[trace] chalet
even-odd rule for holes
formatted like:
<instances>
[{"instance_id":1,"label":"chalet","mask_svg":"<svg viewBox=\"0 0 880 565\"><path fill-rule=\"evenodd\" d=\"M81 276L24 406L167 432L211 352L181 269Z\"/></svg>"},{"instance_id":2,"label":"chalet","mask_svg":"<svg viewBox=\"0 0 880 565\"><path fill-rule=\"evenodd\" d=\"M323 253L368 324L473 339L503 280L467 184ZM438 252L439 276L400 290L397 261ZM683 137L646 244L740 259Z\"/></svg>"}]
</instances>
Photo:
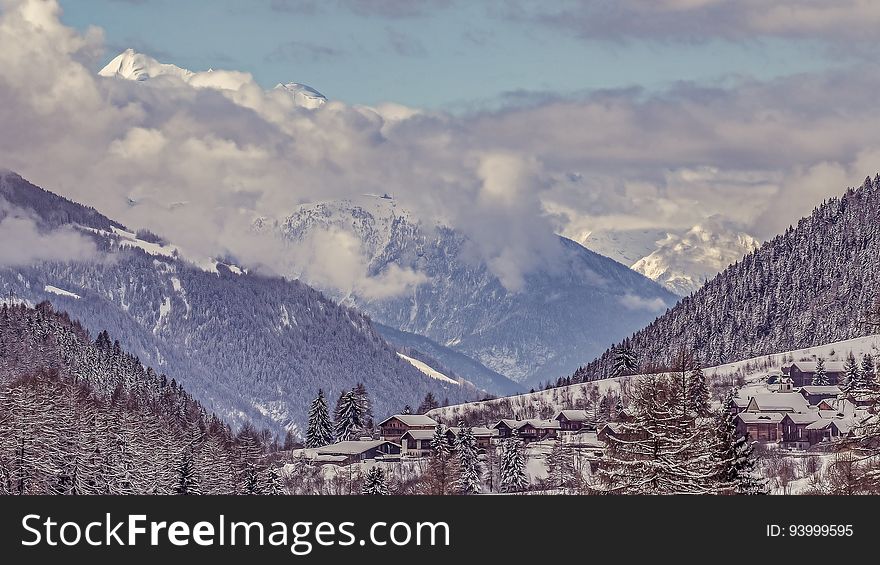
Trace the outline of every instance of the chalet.
<instances>
[{"instance_id":1,"label":"chalet","mask_svg":"<svg viewBox=\"0 0 880 565\"><path fill-rule=\"evenodd\" d=\"M551 438L555 438L560 427L560 422L556 420L545 420L535 419L523 420L501 419L494 427L499 433L499 438L507 438L511 436L513 431L516 430L520 438L527 442L536 441Z\"/></svg>"},{"instance_id":2,"label":"chalet","mask_svg":"<svg viewBox=\"0 0 880 565\"><path fill-rule=\"evenodd\" d=\"M401 445L401 454L418 457L422 457L430 455L432 451L431 442L436 430L416 429L404 431L400 441Z\"/></svg>"},{"instance_id":3,"label":"chalet","mask_svg":"<svg viewBox=\"0 0 880 565\"><path fill-rule=\"evenodd\" d=\"M807 428L810 425L821 418L818 411L812 411L808 413L785 413L780 424L782 435L781 440L782 446L791 447L797 449L806 449L811 445Z\"/></svg>"},{"instance_id":4,"label":"chalet","mask_svg":"<svg viewBox=\"0 0 880 565\"><path fill-rule=\"evenodd\" d=\"M590 427L592 423L592 420L586 410L561 410L553 419L559 422L561 431L577 431L585 426Z\"/></svg>"},{"instance_id":5,"label":"chalet","mask_svg":"<svg viewBox=\"0 0 880 565\"><path fill-rule=\"evenodd\" d=\"M638 439L645 439L648 434L644 430L637 432L632 427L622 422L608 422L600 427L597 432L597 439L606 444L610 441L612 437L626 441L630 441Z\"/></svg>"},{"instance_id":6,"label":"chalet","mask_svg":"<svg viewBox=\"0 0 880 565\"><path fill-rule=\"evenodd\" d=\"M379 423L380 434L380 438L392 442L398 442L406 431L413 430L428 430L433 431L437 427L438 423L433 419L425 415L405 414L396 414Z\"/></svg>"},{"instance_id":7,"label":"chalet","mask_svg":"<svg viewBox=\"0 0 880 565\"><path fill-rule=\"evenodd\" d=\"M736 420L737 432L741 435L746 435L754 441L759 441L763 442L776 441L781 438L781 423L784 417L783 413L779 412L749 412L745 411L737 415Z\"/></svg>"},{"instance_id":8,"label":"chalet","mask_svg":"<svg viewBox=\"0 0 880 565\"><path fill-rule=\"evenodd\" d=\"M792 380L794 387L802 387L807 385L811 385L816 372L817 362L805 362L799 361L783 369ZM844 381L844 362L828 361L825 364L825 370L830 384L838 384Z\"/></svg>"},{"instance_id":9,"label":"chalet","mask_svg":"<svg viewBox=\"0 0 880 565\"><path fill-rule=\"evenodd\" d=\"M810 445L814 445L823 442L829 442L849 435L854 423L850 418L821 418L807 426L806 430L809 436Z\"/></svg>"},{"instance_id":10,"label":"chalet","mask_svg":"<svg viewBox=\"0 0 880 565\"><path fill-rule=\"evenodd\" d=\"M798 390L802 394L809 405L818 405L822 400L838 398L842 391L837 385L823 386L804 385Z\"/></svg>"},{"instance_id":11,"label":"chalet","mask_svg":"<svg viewBox=\"0 0 880 565\"><path fill-rule=\"evenodd\" d=\"M731 408L731 410L734 415L744 411L750 402L750 398L743 398L736 396L733 399L733 405Z\"/></svg>"},{"instance_id":12,"label":"chalet","mask_svg":"<svg viewBox=\"0 0 880 565\"><path fill-rule=\"evenodd\" d=\"M787 413L791 412L800 413L808 413L810 409L804 396L795 392L780 392L778 393L762 393L756 394L750 398L744 412L757 413L771 412L776 413Z\"/></svg>"},{"instance_id":13,"label":"chalet","mask_svg":"<svg viewBox=\"0 0 880 565\"><path fill-rule=\"evenodd\" d=\"M343 464L349 464L371 459L388 459L401 455L401 445L385 440L370 440L368 441L342 441L315 449L315 454L319 459L323 456L335 456L338 463Z\"/></svg>"},{"instance_id":14,"label":"chalet","mask_svg":"<svg viewBox=\"0 0 880 565\"><path fill-rule=\"evenodd\" d=\"M471 431L475 439L475 442L478 449L486 449L492 445L492 440L498 438L500 434L499 429L481 426L471 427ZM449 427L446 431L446 438L450 445L454 445L456 441L461 428L457 427Z\"/></svg>"}]
</instances>

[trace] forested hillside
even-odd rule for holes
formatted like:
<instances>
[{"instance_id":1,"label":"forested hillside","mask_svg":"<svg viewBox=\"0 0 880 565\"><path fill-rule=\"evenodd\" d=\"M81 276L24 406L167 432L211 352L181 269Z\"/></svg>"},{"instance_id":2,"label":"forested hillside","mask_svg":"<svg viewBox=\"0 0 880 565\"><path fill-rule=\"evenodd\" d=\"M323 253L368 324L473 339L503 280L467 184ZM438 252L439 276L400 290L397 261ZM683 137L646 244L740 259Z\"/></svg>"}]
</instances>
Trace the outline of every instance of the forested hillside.
<instances>
[{"instance_id":1,"label":"forested hillside","mask_svg":"<svg viewBox=\"0 0 880 565\"><path fill-rule=\"evenodd\" d=\"M174 378L159 375L123 349L104 331L93 341L81 325L44 302L36 307L0 305L0 494L210 494L263 493L277 490L277 477L260 464L262 449L259 436L249 426L235 437L230 428L193 398Z\"/></svg>"},{"instance_id":2,"label":"forested hillside","mask_svg":"<svg viewBox=\"0 0 880 565\"><path fill-rule=\"evenodd\" d=\"M33 304L49 299L95 334L105 328L120 341L122 347L163 372L177 376L197 399L235 427L248 420L260 428L268 427L281 438L287 430L303 430L308 402L320 387L332 398L362 382L370 393L377 416L400 411L407 404L416 405L428 392L456 403L475 398L477 390L429 378L397 356L394 349L375 331L369 319L358 311L340 305L301 282L246 273L214 263L196 265L178 256L173 247L146 242L97 212L53 195L8 172L0 185L0 200L15 214L40 218L41 230L76 229L95 240L100 251L93 260L38 261L23 267L0 267L0 293L11 293Z\"/></svg>"},{"instance_id":3,"label":"forested hillside","mask_svg":"<svg viewBox=\"0 0 880 565\"><path fill-rule=\"evenodd\" d=\"M880 222L880 178L879 174L873 181L868 177L860 188L850 188L842 197L830 199L816 208L813 213L724 271L645 328L609 350L596 360L580 368L573 376L574 381L592 380L613 375L614 360L620 351L629 351L640 359L642 368L652 365L670 365L670 357L682 349L690 351L705 365L716 365L780 351L793 350L866 335L876 330L865 322L866 315L880 295Z\"/></svg>"}]
</instances>

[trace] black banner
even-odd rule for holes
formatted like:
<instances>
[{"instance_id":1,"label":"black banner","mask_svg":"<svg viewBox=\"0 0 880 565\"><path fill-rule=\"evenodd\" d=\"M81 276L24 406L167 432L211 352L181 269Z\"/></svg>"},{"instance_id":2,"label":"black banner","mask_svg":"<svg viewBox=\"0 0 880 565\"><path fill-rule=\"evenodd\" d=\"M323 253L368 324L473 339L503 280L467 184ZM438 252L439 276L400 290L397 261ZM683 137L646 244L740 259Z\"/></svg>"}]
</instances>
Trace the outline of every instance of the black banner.
<instances>
[{"instance_id":1,"label":"black banner","mask_svg":"<svg viewBox=\"0 0 880 565\"><path fill-rule=\"evenodd\" d=\"M556 559L647 558L675 555L676 562L701 562L715 558L706 549L750 561L757 554L761 559L830 554L869 542L874 538L875 522L865 511L873 501L861 498L777 497L584 497L562 496L404 497L312 497L2 497L2 560L7 563L45 562L64 559L83 559L89 563L122 563L161 559L168 564L194 560L257 558L267 563L334 563L352 557L387 563L450 563L449 559L466 559L465 563L551 563Z\"/></svg>"}]
</instances>

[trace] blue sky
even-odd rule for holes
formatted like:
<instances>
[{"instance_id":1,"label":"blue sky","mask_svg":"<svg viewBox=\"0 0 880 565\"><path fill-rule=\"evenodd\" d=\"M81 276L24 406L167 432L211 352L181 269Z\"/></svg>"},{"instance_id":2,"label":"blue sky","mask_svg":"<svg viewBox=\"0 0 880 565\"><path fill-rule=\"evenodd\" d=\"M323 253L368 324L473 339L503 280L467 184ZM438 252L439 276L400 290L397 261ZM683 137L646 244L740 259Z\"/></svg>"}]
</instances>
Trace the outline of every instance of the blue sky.
<instances>
[{"instance_id":1,"label":"blue sky","mask_svg":"<svg viewBox=\"0 0 880 565\"><path fill-rule=\"evenodd\" d=\"M670 41L661 37L586 37L556 26L508 15L494 2L435 1L416 14L400 10L408 4L399 0L350 1L356 8L329 0L323 2L271 0L246 2L225 0L179 2L171 0L62 0L64 22L82 30L93 24L105 29L107 50L104 61L129 46L162 60L199 71L212 67L249 71L265 87L288 81L307 83L331 98L358 104L389 102L454 111L498 105L508 94L519 92L569 96L588 90L637 86L655 90L683 80L714 85L742 75L762 79L829 68L835 60L826 48L808 39L784 37L710 38L699 41Z\"/></svg>"}]
</instances>

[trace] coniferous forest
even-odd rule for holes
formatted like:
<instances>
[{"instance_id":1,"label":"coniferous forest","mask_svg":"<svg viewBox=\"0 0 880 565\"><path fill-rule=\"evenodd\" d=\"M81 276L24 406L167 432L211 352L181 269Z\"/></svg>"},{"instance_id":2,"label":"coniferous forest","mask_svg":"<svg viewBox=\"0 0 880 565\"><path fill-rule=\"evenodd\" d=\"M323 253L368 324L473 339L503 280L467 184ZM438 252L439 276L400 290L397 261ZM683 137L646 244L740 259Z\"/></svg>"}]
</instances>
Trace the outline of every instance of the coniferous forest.
<instances>
[{"instance_id":1,"label":"coniferous forest","mask_svg":"<svg viewBox=\"0 0 880 565\"><path fill-rule=\"evenodd\" d=\"M0 310L0 494L256 494L277 492L277 476L261 463L264 447L261 436L250 426L244 426L237 434L196 400L174 379L158 374L125 351L104 331L93 340L80 324L44 303L35 307L1 305Z\"/></svg>"}]
</instances>

